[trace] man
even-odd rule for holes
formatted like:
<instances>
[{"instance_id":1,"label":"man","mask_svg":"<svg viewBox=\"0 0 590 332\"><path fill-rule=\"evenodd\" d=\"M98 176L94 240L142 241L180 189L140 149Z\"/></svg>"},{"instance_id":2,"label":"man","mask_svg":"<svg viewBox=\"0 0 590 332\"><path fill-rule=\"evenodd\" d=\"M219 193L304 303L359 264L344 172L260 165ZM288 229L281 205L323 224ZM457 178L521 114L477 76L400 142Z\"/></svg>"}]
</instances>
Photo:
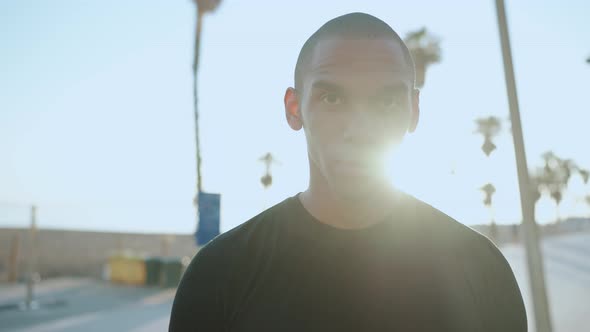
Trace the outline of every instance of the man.
<instances>
[{"instance_id":1,"label":"man","mask_svg":"<svg viewBox=\"0 0 590 332\"><path fill-rule=\"evenodd\" d=\"M416 130L419 112L419 91L414 88L414 68L412 58L402 40L386 23L368 14L354 13L333 19L320 28L303 46L295 69L295 87L287 89L284 99L286 119L292 130L305 130L311 176L308 189L272 207L238 227L218 237L199 251L188 268L178 289L172 311L169 331L526 331L526 316L520 292L510 268L501 253L488 239L424 203L391 187L385 175L384 160L393 147L399 144L406 133Z\"/></svg>"}]
</instances>

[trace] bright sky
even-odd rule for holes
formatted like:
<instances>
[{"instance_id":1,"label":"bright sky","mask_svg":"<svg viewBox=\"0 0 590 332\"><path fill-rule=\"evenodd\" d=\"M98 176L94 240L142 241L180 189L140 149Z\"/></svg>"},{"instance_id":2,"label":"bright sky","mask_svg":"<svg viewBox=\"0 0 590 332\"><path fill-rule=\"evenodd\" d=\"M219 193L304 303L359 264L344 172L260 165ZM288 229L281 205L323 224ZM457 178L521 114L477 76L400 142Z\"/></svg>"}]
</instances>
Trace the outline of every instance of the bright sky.
<instances>
[{"instance_id":1,"label":"bright sky","mask_svg":"<svg viewBox=\"0 0 590 332\"><path fill-rule=\"evenodd\" d=\"M194 194L195 169L191 66L196 10L191 1L132 0L128 1L39 1L9 0L0 3L0 226L27 226L29 204L39 205L39 227L152 232L193 232L195 228ZM368 12L388 22L401 35L424 26L442 39L443 62L429 69L421 100L421 122L417 132L406 139L395 161L397 185L466 224L483 223L490 219L477 188L491 180L496 187L495 208L499 223L517 222L521 217L512 139L506 127L496 142L499 149L486 159L480 149L482 138L473 134L475 118L492 115L507 119L508 112L494 1L348 1L329 2L307 1L288 2L260 0L242 1L224 1L216 12L205 17L199 82L203 156L204 190L222 194L222 231L229 230L269 206L306 188L308 175L304 133L291 131L284 120L282 100L285 88L291 85L296 58L304 40L327 20L352 11ZM557 1L506 1L529 167L541 165L540 154L548 149L590 168L590 129L590 66L584 62L590 54L590 2L583 0ZM575 199L589 190L575 177L561 209L561 215L590 215L590 209ZM266 192L259 183L265 169L257 158L270 151L282 162L273 169L274 185ZM537 211L541 222L555 217L554 206L548 198L541 199Z\"/></svg>"}]
</instances>

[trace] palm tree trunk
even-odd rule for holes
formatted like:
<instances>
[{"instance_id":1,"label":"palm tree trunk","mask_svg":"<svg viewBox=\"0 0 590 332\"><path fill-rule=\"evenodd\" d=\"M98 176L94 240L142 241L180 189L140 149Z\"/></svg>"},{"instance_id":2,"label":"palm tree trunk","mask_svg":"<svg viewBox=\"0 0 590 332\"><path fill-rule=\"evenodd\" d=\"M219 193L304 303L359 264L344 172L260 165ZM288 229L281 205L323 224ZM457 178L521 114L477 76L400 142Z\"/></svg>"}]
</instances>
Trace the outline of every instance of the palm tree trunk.
<instances>
[{"instance_id":1,"label":"palm tree trunk","mask_svg":"<svg viewBox=\"0 0 590 332\"><path fill-rule=\"evenodd\" d=\"M495 219L495 214L492 206L491 204L488 206L490 217L489 236L492 241L492 242L497 243L498 239L498 232L497 225Z\"/></svg>"},{"instance_id":2,"label":"palm tree trunk","mask_svg":"<svg viewBox=\"0 0 590 332\"><path fill-rule=\"evenodd\" d=\"M203 12L197 8L197 20L195 38L194 50L193 73L194 74L193 81L194 112L195 128L196 150L196 161L197 175L196 184L197 196L202 190L201 163L200 141L199 124L198 99L198 70L200 50L200 40L201 36ZM195 198L195 205L197 201Z\"/></svg>"}]
</instances>

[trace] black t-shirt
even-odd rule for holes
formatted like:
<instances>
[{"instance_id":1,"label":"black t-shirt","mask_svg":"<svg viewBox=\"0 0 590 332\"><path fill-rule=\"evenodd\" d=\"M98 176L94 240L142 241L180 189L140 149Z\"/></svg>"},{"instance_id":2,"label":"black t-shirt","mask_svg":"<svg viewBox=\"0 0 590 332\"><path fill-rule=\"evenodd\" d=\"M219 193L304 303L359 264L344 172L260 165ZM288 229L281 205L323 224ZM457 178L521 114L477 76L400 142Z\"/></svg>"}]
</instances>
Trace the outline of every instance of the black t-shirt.
<instances>
[{"instance_id":1,"label":"black t-shirt","mask_svg":"<svg viewBox=\"0 0 590 332\"><path fill-rule=\"evenodd\" d=\"M320 222L308 213L297 196L289 198L230 231L219 236L199 251L184 274L174 301L169 331L484 331L527 331L526 315L520 291L508 263L497 248L485 237L430 206L408 195L402 194L388 218L369 227L357 230L339 229Z\"/></svg>"}]
</instances>

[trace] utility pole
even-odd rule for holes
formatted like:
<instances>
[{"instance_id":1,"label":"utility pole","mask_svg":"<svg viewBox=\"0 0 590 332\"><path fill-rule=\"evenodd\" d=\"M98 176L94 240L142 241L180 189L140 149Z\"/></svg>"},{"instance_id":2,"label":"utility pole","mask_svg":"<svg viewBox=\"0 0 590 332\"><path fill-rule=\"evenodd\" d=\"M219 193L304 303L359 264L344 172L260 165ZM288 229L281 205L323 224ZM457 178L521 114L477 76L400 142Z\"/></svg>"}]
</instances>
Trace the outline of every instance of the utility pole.
<instances>
[{"instance_id":1,"label":"utility pole","mask_svg":"<svg viewBox=\"0 0 590 332\"><path fill-rule=\"evenodd\" d=\"M196 160L196 191L193 203L199 217L199 196L202 192L202 181L201 166L202 162L199 123L198 94L198 75L200 52L202 25L202 21L206 13L213 12L218 6L221 0L192 0L196 6L196 18L195 37L192 68L193 78L193 107L195 127Z\"/></svg>"},{"instance_id":2,"label":"utility pole","mask_svg":"<svg viewBox=\"0 0 590 332\"><path fill-rule=\"evenodd\" d=\"M514 73L505 9L504 0L496 0L497 15L503 58L507 93L508 97L517 167L524 231L524 236L530 283L534 308L535 325L538 332L551 332L550 314L546 292L543 264L536 224L534 216L534 201L531 196L532 190L529 177L522 131Z\"/></svg>"},{"instance_id":3,"label":"utility pole","mask_svg":"<svg viewBox=\"0 0 590 332\"><path fill-rule=\"evenodd\" d=\"M37 235L36 214L36 207L34 204L31 208L31 223L29 233L29 251L28 264L27 283L25 303L25 309L28 310L36 309L38 305L34 299L34 284L37 280L36 271L36 239Z\"/></svg>"},{"instance_id":4,"label":"utility pole","mask_svg":"<svg viewBox=\"0 0 590 332\"><path fill-rule=\"evenodd\" d=\"M197 17L194 48L193 71L193 106L195 126L196 154L196 165L197 175L196 182L197 196L202 190L201 166L202 160L201 161L200 139L199 122L198 99L198 74L200 50L200 45L202 26L202 19L205 13L198 8L197 9Z\"/></svg>"},{"instance_id":5,"label":"utility pole","mask_svg":"<svg viewBox=\"0 0 590 332\"><path fill-rule=\"evenodd\" d=\"M11 251L10 256L8 274L8 282L13 283L17 281L18 277L18 266L20 243L20 237L19 233L15 233L12 239Z\"/></svg>"}]
</instances>

